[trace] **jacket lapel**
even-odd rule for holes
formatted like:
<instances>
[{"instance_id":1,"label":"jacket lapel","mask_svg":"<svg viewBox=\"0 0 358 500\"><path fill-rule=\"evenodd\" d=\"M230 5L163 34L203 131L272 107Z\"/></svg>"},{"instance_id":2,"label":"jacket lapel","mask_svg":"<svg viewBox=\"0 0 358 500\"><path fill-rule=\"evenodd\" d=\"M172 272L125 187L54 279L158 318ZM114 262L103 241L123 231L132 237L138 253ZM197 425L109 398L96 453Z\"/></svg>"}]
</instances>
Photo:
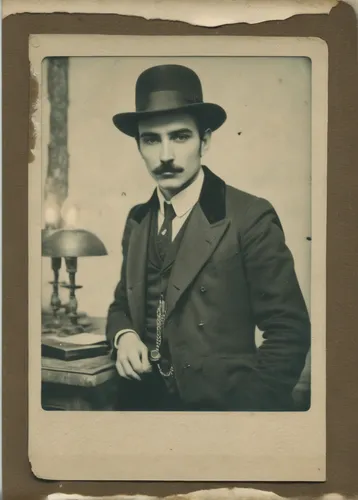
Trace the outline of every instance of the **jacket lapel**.
<instances>
[{"instance_id":1,"label":"jacket lapel","mask_svg":"<svg viewBox=\"0 0 358 500\"><path fill-rule=\"evenodd\" d=\"M205 166L203 166L204 174L204 181L199 200L192 212L176 257L168 284L166 300L167 302L167 318L169 318L180 298L185 291L206 263L214 251L227 230L230 221L226 217L226 183Z\"/></svg>"},{"instance_id":2,"label":"jacket lapel","mask_svg":"<svg viewBox=\"0 0 358 500\"><path fill-rule=\"evenodd\" d=\"M210 224L203 212L200 205L196 205L192 213L175 260L168 285L166 298L167 304L167 319L174 309L179 299L203 267L214 251L225 233L229 225L229 220L225 218L213 224Z\"/></svg>"}]
</instances>

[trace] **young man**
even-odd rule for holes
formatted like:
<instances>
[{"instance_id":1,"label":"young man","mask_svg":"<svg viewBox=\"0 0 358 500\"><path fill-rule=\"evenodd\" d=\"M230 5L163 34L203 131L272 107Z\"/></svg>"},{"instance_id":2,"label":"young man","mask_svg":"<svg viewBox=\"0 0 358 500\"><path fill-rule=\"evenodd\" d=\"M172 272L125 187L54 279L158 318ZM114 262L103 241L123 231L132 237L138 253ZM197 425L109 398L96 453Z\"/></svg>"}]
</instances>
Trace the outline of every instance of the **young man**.
<instances>
[{"instance_id":1,"label":"young man","mask_svg":"<svg viewBox=\"0 0 358 500\"><path fill-rule=\"evenodd\" d=\"M210 145L212 133L224 123L227 114L219 105L203 102L201 83L197 75L190 69L179 65L164 65L149 68L139 76L136 87L136 112L116 114L113 119L117 128L127 135L136 139L140 155L157 186L149 201L133 208L128 216L123 236L123 261L120 281L116 287L114 301L109 307L106 333L113 350L120 381L120 408L144 410L206 410L285 411L292 409L292 391L302 371L310 344L310 321L295 273L293 258L285 243L285 237L277 214L269 202L231 187L202 164L202 158ZM263 332L264 341L258 349L255 344L255 326Z\"/></svg>"}]
</instances>

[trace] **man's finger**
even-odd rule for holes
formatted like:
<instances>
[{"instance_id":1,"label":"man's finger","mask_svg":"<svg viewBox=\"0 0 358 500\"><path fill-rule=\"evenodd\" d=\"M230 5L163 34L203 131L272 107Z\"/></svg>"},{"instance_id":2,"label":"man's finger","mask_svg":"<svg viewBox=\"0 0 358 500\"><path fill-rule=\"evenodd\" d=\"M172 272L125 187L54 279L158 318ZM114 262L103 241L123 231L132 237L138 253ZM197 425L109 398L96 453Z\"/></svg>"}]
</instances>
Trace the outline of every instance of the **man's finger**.
<instances>
[{"instance_id":1,"label":"man's finger","mask_svg":"<svg viewBox=\"0 0 358 500\"><path fill-rule=\"evenodd\" d=\"M133 369L137 374L142 372L143 370L142 363L140 357L140 350L136 350L132 352L131 352L129 356L128 355L128 360L130 364Z\"/></svg>"},{"instance_id":2,"label":"man's finger","mask_svg":"<svg viewBox=\"0 0 358 500\"><path fill-rule=\"evenodd\" d=\"M125 373L121 363L118 359L116 363L116 368L121 378L122 377L128 379L128 378Z\"/></svg>"},{"instance_id":3,"label":"man's finger","mask_svg":"<svg viewBox=\"0 0 358 500\"><path fill-rule=\"evenodd\" d=\"M146 372L148 372L152 371L152 367L148 356L148 351L147 347L143 344L140 355L141 355L142 366L142 370Z\"/></svg>"},{"instance_id":4,"label":"man's finger","mask_svg":"<svg viewBox=\"0 0 358 500\"><path fill-rule=\"evenodd\" d=\"M128 360L125 360L121 362L124 370L124 372L128 377L133 378L140 381L141 379L139 375L134 371L130 364Z\"/></svg>"}]
</instances>

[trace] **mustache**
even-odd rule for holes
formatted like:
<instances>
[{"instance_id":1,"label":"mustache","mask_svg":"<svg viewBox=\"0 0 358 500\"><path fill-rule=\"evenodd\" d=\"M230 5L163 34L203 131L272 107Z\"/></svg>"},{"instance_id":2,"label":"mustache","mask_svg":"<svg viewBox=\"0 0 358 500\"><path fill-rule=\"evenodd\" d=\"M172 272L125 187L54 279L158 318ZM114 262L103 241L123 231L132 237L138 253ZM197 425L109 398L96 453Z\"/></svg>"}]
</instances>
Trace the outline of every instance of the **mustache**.
<instances>
[{"instance_id":1,"label":"mustache","mask_svg":"<svg viewBox=\"0 0 358 500\"><path fill-rule=\"evenodd\" d=\"M185 170L181 167L176 165L171 162L166 162L168 163L163 163L157 167L152 171L155 175L161 175L167 173L179 173L184 171Z\"/></svg>"}]
</instances>

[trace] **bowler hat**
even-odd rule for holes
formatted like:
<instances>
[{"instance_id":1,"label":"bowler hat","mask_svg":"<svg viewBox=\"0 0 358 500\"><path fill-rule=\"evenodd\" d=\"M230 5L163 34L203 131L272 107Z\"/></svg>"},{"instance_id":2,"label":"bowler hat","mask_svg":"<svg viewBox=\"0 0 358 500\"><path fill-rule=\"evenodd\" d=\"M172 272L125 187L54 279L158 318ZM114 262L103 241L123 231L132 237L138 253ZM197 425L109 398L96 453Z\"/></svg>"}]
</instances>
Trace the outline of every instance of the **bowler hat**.
<instances>
[{"instance_id":1,"label":"bowler hat","mask_svg":"<svg viewBox=\"0 0 358 500\"><path fill-rule=\"evenodd\" d=\"M171 64L151 67L142 72L136 81L135 96L135 112L129 112L119 113L113 116L113 122L118 129L129 136L136 137L138 121L158 115L182 111L194 115L202 125L214 131L220 127L226 119L226 112L222 107L216 104L203 102L203 95L201 83L197 74L186 66Z\"/></svg>"}]
</instances>

